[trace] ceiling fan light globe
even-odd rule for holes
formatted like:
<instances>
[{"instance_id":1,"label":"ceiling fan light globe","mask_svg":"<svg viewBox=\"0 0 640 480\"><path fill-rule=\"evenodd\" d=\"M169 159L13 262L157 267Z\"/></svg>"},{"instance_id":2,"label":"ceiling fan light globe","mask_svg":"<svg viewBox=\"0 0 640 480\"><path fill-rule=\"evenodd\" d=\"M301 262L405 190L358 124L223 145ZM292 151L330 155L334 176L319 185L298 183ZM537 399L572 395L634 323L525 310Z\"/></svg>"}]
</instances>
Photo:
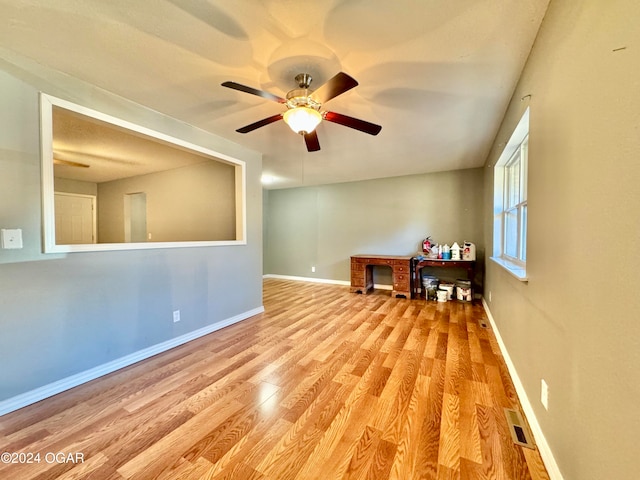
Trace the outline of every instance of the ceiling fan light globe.
<instances>
[{"instance_id":1,"label":"ceiling fan light globe","mask_svg":"<svg viewBox=\"0 0 640 480\"><path fill-rule=\"evenodd\" d=\"M283 115L284 122L297 134L310 133L315 130L315 129L322 120L322 116L320 112L314 109L306 107L298 107L287 110Z\"/></svg>"}]
</instances>

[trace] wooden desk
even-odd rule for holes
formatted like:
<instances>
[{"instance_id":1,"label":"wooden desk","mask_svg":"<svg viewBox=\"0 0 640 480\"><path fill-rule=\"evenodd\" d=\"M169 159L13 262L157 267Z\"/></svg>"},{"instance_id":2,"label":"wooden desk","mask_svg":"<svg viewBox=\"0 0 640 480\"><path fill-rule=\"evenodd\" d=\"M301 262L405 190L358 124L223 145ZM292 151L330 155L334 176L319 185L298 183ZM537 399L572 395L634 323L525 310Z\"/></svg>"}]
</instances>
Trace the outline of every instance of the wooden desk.
<instances>
[{"instance_id":1,"label":"wooden desk","mask_svg":"<svg viewBox=\"0 0 640 480\"><path fill-rule=\"evenodd\" d=\"M384 265L392 268L393 287L391 295L394 297L402 296L410 300L412 292L412 272L411 268L412 256L406 256L365 255L360 254L351 257L351 286L350 291L366 294L369 290L373 288L373 277L372 266L377 265Z\"/></svg>"},{"instance_id":2,"label":"wooden desk","mask_svg":"<svg viewBox=\"0 0 640 480\"><path fill-rule=\"evenodd\" d=\"M465 269L467 273L467 277L471 282L473 290L473 283L475 275L476 260L454 260L432 259L427 259L419 260L415 259L413 275L415 276L413 284L413 290L416 295L418 294L418 290L421 286L421 282L420 271L425 267L456 268Z\"/></svg>"}]
</instances>

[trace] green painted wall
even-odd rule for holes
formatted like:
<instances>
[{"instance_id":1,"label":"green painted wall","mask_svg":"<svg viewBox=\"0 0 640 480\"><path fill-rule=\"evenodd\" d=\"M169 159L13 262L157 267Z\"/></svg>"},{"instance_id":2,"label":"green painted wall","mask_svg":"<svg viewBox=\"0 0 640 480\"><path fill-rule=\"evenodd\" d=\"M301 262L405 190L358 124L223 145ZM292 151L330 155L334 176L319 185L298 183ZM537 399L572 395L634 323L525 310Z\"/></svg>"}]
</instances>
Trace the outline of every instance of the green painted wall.
<instances>
[{"instance_id":1,"label":"green painted wall","mask_svg":"<svg viewBox=\"0 0 640 480\"><path fill-rule=\"evenodd\" d=\"M409 255L421 251L421 242L428 234L440 243L471 241L476 243L480 257L484 249L482 227L483 169L474 169L291 189L271 190L267 192L265 204L265 273L348 281L350 277L350 256L359 253L400 255ZM390 271L381 268L375 271L374 282L382 284L391 284ZM311 266L316 266L316 273L311 272Z\"/></svg>"},{"instance_id":2,"label":"green painted wall","mask_svg":"<svg viewBox=\"0 0 640 480\"><path fill-rule=\"evenodd\" d=\"M487 261L485 291L493 293L489 306L564 478L578 480L637 479L637 433L640 429L640 297L638 293L640 252L635 243L640 239L640 53L640 3L634 0L552 1L486 166L492 167L527 105L530 109L529 170L528 197L529 212L527 266L529 283L521 283L491 261ZM491 252L493 168L485 169L485 244ZM539 400L541 378L549 384L549 411L545 410Z\"/></svg>"}]
</instances>

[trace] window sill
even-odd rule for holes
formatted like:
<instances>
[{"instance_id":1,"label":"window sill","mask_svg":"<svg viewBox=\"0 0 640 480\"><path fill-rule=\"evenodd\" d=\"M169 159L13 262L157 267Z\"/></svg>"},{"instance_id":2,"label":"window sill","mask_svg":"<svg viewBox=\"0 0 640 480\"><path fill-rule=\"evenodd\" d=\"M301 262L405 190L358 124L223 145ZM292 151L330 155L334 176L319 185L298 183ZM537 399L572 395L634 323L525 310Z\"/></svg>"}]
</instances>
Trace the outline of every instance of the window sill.
<instances>
[{"instance_id":1,"label":"window sill","mask_svg":"<svg viewBox=\"0 0 640 480\"><path fill-rule=\"evenodd\" d=\"M528 278L526 272L526 268L498 257L490 257L491 260L505 269L506 271L519 280L523 282L528 282Z\"/></svg>"}]
</instances>

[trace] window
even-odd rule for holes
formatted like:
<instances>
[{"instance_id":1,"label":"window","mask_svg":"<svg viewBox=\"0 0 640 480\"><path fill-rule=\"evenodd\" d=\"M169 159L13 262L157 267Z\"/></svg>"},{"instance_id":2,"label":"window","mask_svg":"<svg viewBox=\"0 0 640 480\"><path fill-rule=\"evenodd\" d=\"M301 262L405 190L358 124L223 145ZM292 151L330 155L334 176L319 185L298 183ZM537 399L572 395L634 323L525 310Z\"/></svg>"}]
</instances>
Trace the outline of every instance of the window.
<instances>
[{"instance_id":1,"label":"window","mask_svg":"<svg viewBox=\"0 0 640 480\"><path fill-rule=\"evenodd\" d=\"M529 113L527 109L496 165L494 172L494 246L492 259L521 280L526 280L527 218L527 189Z\"/></svg>"},{"instance_id":2,"label":"window","mask_svg":"<svg viewBox=\"0 0 640 480\"><path fill-rule=\"evenodd\" d=\"M526 212L527 208L526 191L526 167L528 136L520 145L505 167L504 183L503 188L505 197L504 201L503 242L504 247L503 256L516 263L526 263Z\"/></svg>"}]
</instances>

